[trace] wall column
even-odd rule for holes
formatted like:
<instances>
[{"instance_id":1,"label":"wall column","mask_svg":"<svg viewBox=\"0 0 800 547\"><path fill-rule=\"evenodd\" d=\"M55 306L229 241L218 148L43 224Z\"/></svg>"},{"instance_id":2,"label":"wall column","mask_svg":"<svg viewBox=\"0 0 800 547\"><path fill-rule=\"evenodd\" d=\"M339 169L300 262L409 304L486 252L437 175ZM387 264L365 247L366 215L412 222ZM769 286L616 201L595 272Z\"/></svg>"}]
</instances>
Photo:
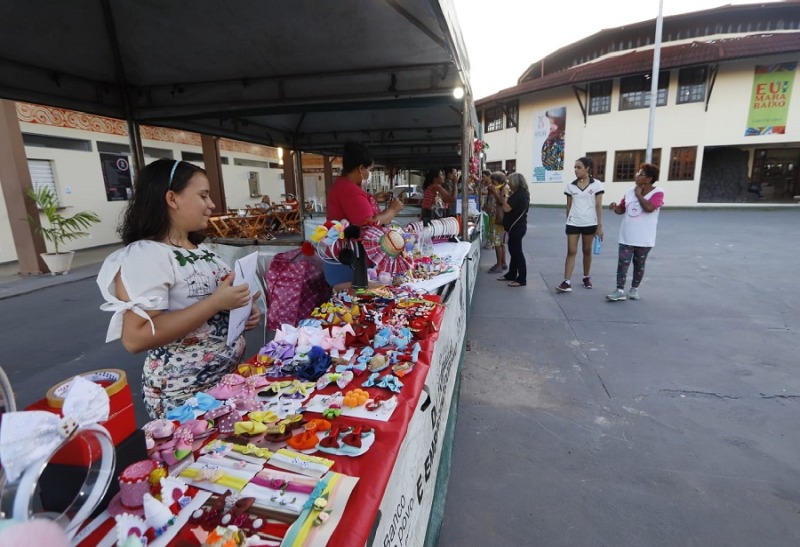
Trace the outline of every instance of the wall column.
<instances>
[{"instance_id":1,"label":"wall column","mask_svg":"<svg viewBox=\"0 0 800 547\"><path fill-rule=\"evenodd\" d=\"M219 151L218 138L210 135L201 134L201 140L204 164L207 175L210 185L210 196L216 207L215 211L220 214L225 214L228 209L225 197L224 186L221 168L221 163Z\"/></svg>"},{"instance_id":2,"label":"wall column","mask_svg":"<svg viewBox=\"0 0 800 547\"><path fill-rule=\"evenodd\" d=\"M326 200L332 186L333 182L332 164L331 157L327 155L323 155L323 160L324 180L325 186Z\"/></svg>"},{"instance_id":3,"label":"wall column","mask_svg":"<svg viewBox=\"0 0 800 547\"><path fill-rule=\"evenodd\" d=\"M18 260L19 273L23 275L41 274L48 271L39 254L47 251L43 236L35 232L33 228L27 221L28 216L39 218L39 212L34 201L26 198L25 192L32 187L32 183L17 113L15 101L0 99L0 183L9 217L9 222Z\"/></svg>"}]
</instances>

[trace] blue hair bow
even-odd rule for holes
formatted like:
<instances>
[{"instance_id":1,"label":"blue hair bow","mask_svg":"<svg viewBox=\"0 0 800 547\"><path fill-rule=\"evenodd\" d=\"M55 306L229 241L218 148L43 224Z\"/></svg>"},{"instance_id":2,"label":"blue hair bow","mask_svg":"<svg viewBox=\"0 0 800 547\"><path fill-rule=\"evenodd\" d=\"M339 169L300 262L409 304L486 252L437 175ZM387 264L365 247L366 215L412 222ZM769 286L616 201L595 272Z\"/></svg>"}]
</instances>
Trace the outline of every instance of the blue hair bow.
<instances>
[{"instance_id":1,"label":"blue hair bow","mask_svg":"<svg viewBox=\"0 0 800 547\"><path fill-rule=\"evenodd\" d=\"M170 420L177 420L182 424L201 415L210 410L216 409L222 405L222 402L203 392L200 392L189 398L183 405L171 409L166 412L166 418Z\"/></svg>"}]
</instances>

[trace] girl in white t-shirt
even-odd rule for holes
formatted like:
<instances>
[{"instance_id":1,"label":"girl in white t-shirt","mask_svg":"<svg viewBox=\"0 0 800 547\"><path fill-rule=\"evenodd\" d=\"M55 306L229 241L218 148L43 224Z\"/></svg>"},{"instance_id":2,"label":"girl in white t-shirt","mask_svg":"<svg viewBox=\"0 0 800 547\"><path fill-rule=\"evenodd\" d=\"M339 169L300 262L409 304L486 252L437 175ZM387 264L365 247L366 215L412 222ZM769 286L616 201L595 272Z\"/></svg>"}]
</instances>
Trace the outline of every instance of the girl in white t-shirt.
<instances>
[{"instance_id":1,"label":"girl in white t-shirt","mask_svg":"<svg viewBox=\"0 0 800 547\"><path fill-rule=\"evenodd\" d=\"M587 157L581 157L574 163L574 171L577 178L565 186L566 204L566 219L567 253L564 270L564 280L555 288L558 293L572 292L570 279L574 268L579 240L581 244L583 258L583 285L587 290L592 288L591 278L592 250L593 239L596 234L603 239L602 218L602 199L604 192L604 184L592 177L593 161Z\"/></svg>"},{"instance_id":2,"label":"girl in white t-shirt","mask_svg":"<svg viewBox=\"0 0 800 547\"><path fill-rule=\"evenodd\" d=\"M251 298L247 282L233 287L233 273L221 259L202 243L209 218L215 206L210 197L210 185L204 170L187 162L162 159L145 166L136 181L134 196L128 205L119 232L126 247L111 254L105 261L96 279L106 302L100 309L114 312L107 334L106 342L121 338L125 348L132 353L147 351L142 378L142 392L147 413L154 418L163 418L168 409L181 405L198 392L207 390L238 365L245 350L245 340L241 335L231 346L227 345L229 311L250 304L251 311L245 327L249 331L260 323L261 314L255 303L258 293Z\"/></svg>"}]
</instances>

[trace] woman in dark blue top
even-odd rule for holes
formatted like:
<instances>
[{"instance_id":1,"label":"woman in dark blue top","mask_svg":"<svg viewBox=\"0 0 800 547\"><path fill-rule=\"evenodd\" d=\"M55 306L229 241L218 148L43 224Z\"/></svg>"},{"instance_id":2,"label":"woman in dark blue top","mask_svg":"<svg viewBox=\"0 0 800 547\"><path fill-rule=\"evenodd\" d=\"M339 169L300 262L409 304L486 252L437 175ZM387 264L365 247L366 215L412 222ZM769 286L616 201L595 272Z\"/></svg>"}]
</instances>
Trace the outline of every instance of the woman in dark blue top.
<instances>
[{"instance_id":1,"label":"woman in dark blue top","mask_svg":"<svg viewBox=\"0 0 800 547\"><path fill-rule=\"evenodd\" d=\"M507 238L510 259L508 272L503 276L497 279L501 281L510 281L509 287L521 287L527 284L527 272L525 258L522 247L522 240L527 230L527 215L530 203L530 197L527 183L523 175L519 173L513 173L508 180L511 193L507 200L499 196L498 204L502 206L504 211L503 223Z\"/></svg>"}]
</instances>

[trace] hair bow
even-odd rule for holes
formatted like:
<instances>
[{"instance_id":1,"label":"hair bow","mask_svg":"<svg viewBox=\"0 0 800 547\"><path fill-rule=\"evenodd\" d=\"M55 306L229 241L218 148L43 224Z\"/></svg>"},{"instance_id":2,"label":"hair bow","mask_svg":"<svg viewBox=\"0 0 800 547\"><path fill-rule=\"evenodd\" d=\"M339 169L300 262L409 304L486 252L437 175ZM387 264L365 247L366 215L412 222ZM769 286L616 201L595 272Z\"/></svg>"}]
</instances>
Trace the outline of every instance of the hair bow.
<instances>
[{"instance_id":1,"label":"hair bow","mask_svg":"<svg viewBox=\"0 0 800 547\"><path fill-rule=\"evenodd\" d=\"M302 380L314 382L328 370L332 362L331 358L320 346L313 346L308 354L308 362L301 366L300 370L297 371L296 376Z\"/></svg>"},{"instance_id":2,"label":"hair bow","mask_svg":"<svg viewBox=\"0 0 800 547\"><path fill-rule=\"evenodd\" d=\"M279 416L275 412L271 411L253 411L248 414L248 418L252 421L268 424L274 423L279 421Z\"/></svg>"},{"instance_id":3,"label":"hair bow","mask_svg":"<svg viewBox=\"0 0 800 547\"><path fill-rule=\"evenodd\" d=\"M298 328L294 327L294 326L287 323L284 323L275 333L273 340L277 342L285 342L293 346L297 345L297 340L299 335Z\"/></svg>"},{"instance_id":4,"label":"hair bow","mask_svg":"<svg viewBox=\"0 0 800 547\"><path fill-rule=\"evenodd\" d=\"M265 459L269 459L273 454L269 449L259 447L251 443L246 444L248 445L234 445L232 449L235 451L244 455L251 455Z\"/></svg>"},{"instance_id":5,"label":"hair bow","mask_svg":"<svg viewBox=\"0 0 800 547\"><path fill-rule=\"evenodd\" d=\"M403 327L398 334L391 336L391 343L399 350L404 349L410 342L412 338L412 333L407 327Z\"/></svg>"},{"instance_id":6,"label":"hair bow","mask_svg":"<svg viewBox=\"0 0 800 547\"><path fill-rule=\"evenodd\" d=\"M374 341L374 347L379 348L387 345L390 343L390 339L392 335L391 329L389 327L385 327L379 331L375 334Z\"/></svg>"},{"instance_id":7,"label":"hair bow","mask_svg":"<svg viewBox=\"0 0 800 547\"><path fill-rule=\"evenodd\" d=\"M273 340L266 344L258 353L258 355L263 355L272 357L276 359L285 360L291 359L295 355L294 346L296 339L293 341L285 340Z\"/></svg>"},{"instance_id":8,"label":"hair bow","mask_svg":"<svg viewBox=\"0 0 800 547\"><path fill-rule=\"evenodd\" d=\"M156 446L155 451L151 454L151 458L157 461L163 461L168 465L172 465L185 458L192 452L194 441L194 433L190 427L180 426L174 432L172 439L160 445Z\"/></svg>"},{"instance_id":9,"label":"hair bow","mask_svg":"<svg viewBox=\"0 0 800 547\"><path fill-rule=\"evenodd\" d=\"M14 481L30 466L41 460L48 458L56 448L65 438L69 438L77 428L91 425L107 420L109 416L109 398L103 386L77 375L71 382L62 408L63 418L48 411L22 411L3 414L0 432L0 460L10 483Z\"/></svg>"},{"instance_id":10,"label":"hair bow","mask_svg":"<svg viewBox=\"0 0 800 547\"><path fill-rule=\"evenodd\" d=\"M283 394L289 396L295 396L293 398L304 398L308 396L310 392L315 386L315 382L302 382L298 380L294 380L283 390Z\"/></svg>"},{"instance_id":11,"label":"hair bow","mask_svg":"<svg viewBox=\"0 0 800 547\"><path fill-rule=\"evenodd\" d=\"M171 409L166 412L166 418L172 420L177 420L182 423L199 416L210 410L220 407L222 403L206 393L199 392L194 396L187 399L183 405Z\"/></svg>"},{"instance_id":12,"label":"hair bow","mask_svg":"<svg viewBox=\"0 0 800 547\"><path fill-rule=\"evenodd\" d=\"M258 364L243 363L238 365L237 371L242 377L248 378L253 376L264 375L267 370L265 364L270 364L272 363Z\"/></svg>"}]
</instances>

